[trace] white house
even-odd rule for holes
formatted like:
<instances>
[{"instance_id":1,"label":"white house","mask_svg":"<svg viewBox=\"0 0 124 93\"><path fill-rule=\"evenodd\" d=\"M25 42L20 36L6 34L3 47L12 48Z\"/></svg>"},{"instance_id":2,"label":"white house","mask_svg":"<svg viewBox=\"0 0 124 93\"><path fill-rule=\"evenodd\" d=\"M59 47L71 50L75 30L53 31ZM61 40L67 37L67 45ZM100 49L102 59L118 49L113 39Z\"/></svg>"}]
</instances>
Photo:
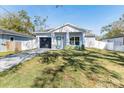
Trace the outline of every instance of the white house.
<instances>
[{"instance_id":1,"label":"white house","mask_svg":"<svg viewBox=\"0 0 124 93\"><path fill-rule=\"evenodd\" d=\"M89 30L81 28L72 24L64 24L64 25L57 27L53 29L48 29L43 32L33 32L34 36L24 34L13 31L0 29L0 52L12 51L16 51L16 50L20 51L23 50L27 50L37 48L43 48L58 49L62 49L66 46L68 45L75 46L79 46L83 45L87 47L87 45L91 44L92 43L93 45L95 38L94 34L88 33L86 33L90 31Z\"/></svg>"},{"instance_id":2,"label":"white house","mask_svg":"<svg viewBox=\"0 0 124 93\"><path fill-rule=\"evenodd\" d=\"M78 46L82 46L80 45L85 44L85 34L88 30L81 28L71 24L64 24L64 25L57 27L56 28L47 30L43 32L35 32L34 34L36 35L37 47L40 48L47 48L58 49L62 49L67 45Z\"/></svg>"}]
</instances>

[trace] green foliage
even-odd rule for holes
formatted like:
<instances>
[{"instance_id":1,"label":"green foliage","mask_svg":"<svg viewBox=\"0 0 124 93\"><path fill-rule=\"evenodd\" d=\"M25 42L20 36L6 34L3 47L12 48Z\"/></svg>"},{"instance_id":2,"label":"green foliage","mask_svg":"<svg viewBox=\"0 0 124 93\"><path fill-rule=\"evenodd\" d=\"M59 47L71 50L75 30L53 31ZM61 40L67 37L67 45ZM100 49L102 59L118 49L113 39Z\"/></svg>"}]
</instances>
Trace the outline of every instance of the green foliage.
<instances>
[{"instance_id":1,"label":"green foliage","mask_svg":"<svg viewBox=\"0 0 124 93\"><path fill-rule=\"evenodd\" d=\"M80 48L80 50L85 50L85 47L83 43Z\"/></svg>"},{"instance_id":2,"label":"green foliage","mask_svg":"<svg viewBox=\"0 0 124 93\"><path fill-rule=\"evenodd\" d=\"M2 28L10 30L15 30L13 31L24 33L31 34L31 32L35 31L38 26L40 26L40 30L43 31L43 27L48 17L44 18L42 18L38 16L34 16L33 20L31 20L31 18L25 10L21 10L21 11L10 13L12 14L2 14L0 18L0 28Z\"/></svg>"},{"instance_id":3,"label":"green foliage","mask_svg":"<svg viewBox=\"0 0 124 93\"><path fill-rule=\"evenodd\" d=\"M34 31L34 26L32 22L31 21L30 16L28 16L28 13L26 11L22 10L20 11L19 11L15 13L7 14L2 14L5 15L1 17L0 20L0 27L3 28L10 30L13 30L19 32L30 34L31 31Z\"/></svg>"},{"instance_id":4,"label":"green foliage","mask_svg":"<svg viewBox=\"0 0 124 93\"><path fill-rule=\"evenodd\" d=\"M75 48L73 49L80 50L80 46L75 46Z\"/></svg>"},{"instance_id":5,"label":"green foliage","mask_svg":"<svg viewBox=\"0 0 124 93\"><path fill-rule=\"evenodd\" d=\"M48 16L45 18L40 17L42 16L34 16L34 18L33 22L35 26L35 30L40 31L44 31L44 27L46 22L48 18Z\"/></svg>"},{"instance_id":6,"label":"green foliage","mask_svg":"<svg viewBox=\"0 0 124 93\"><path fill-rule=\"evenodd\" d=\"M64 47L65 50L84 50L85 48L83 44L81 46L77 46L69 45Z\"/></svg>"},{"instance_id":7,"label":"green foliage","mask_svg":"<svg viewBox=\"0 0 124 93\"><path fill-rule=\"evenodd\" d=\"M76 47L71 45L67 45L63 48L66 50L74 50L75 48Z\"/></svg>"},{"instance_id":8,"label":"green foliage","mask_svg":"<svg viewBox=\"0 0 124 93\"><path fill-rule=\"evenodd\" d=\"M102 26L101 32L104 33L102 37L103 38L109 38L119 36L124 34L124 26L123 28L124 22L124 17L123 14L121 18L118 19L120 20L115 21L112 23L103 27Z\"/></svg>"}]
</instances>

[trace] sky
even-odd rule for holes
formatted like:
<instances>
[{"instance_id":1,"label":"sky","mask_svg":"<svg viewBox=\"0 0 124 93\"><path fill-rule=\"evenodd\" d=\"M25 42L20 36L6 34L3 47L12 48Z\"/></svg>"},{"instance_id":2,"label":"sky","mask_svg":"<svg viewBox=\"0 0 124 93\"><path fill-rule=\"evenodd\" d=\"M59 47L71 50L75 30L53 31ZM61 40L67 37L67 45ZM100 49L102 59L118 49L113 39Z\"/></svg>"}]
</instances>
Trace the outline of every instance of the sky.
<instances>
[{"instance_id":1,"label":"sky","mask_svg":"<svg viewBox=\"0 0 124 93\"><path fill-rule=\"evenodd\" d=\"M12 5L8 6L2 6L10 12L15 12L21 10L26 10L31 17L36 16L40 16L44 18L47 16L48 16L48 18L46 24L50 27L48 28L53 28L59 26L63 25L61 24L70 23L76 25L82 28L90 30L97 35L101 35L101 27L102 27L113 22L114 21L118 20L124 13L124 6L120 5L121 6L107 6L89 5L90 6L84 5L69 5L65 6L65 5L61 7L57 8L55 7L57 6L49 5L36 5L30 6L32 5L22 6L17 6ZM0 7L0 14L7 13L6 11L1 8L1 5Z\"/></svg>"}]
</instances>

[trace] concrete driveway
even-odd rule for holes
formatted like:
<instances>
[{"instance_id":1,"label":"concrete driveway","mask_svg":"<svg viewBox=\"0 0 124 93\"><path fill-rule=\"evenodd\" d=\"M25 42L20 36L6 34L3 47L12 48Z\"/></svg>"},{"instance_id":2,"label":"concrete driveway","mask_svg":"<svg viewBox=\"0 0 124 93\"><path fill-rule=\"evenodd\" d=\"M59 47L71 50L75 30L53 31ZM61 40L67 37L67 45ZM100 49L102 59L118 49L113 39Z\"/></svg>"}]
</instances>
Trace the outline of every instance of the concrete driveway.
<instances>
[{"instance_id":1,"label":"concrete driveway","mask_svg":"<svg viewBox=\"0 0 124 93\"><path fill-rule=\"evenodd\" d=\"M24 51L20 53L6 56L7 57L0 58L0 72L5 71L5 70L10 68L14 66L20 64L18 63L22 63L26 61L27 60L31 59L37 55L44 52L50 50L48 49L34 49L36 50L32 50Z\"/></svg>"}]
</instances>

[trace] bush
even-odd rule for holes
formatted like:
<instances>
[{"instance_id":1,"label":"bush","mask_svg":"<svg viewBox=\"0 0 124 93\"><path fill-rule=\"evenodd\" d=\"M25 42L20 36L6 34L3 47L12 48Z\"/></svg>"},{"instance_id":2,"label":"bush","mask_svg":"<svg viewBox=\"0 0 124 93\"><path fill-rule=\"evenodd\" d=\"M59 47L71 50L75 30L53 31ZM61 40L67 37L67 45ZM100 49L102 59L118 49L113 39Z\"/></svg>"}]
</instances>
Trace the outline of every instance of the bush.
<instances>
[{"instance_id":1,"label":"bush","mask_svg":"<svg viewBox=\"0 0 124 93\"><path fill-rule=\"evenodd\" d=\"M75 48L75 46L69 45L68 45L63 48L66 50L74 50Z\"/></svg>"},{"instance_id":2,"label":"bush","mask_svg":"<svg viewBox=\"0 0 124 93\"><path fill-rule=\"evenodd\" d=\"M76 51L77 50L80 50L80 46L75 46Z\"/></svg>"},{"instance_id":3,"label":"bush","mask_svg":"<svg viewBox=\"0 0 124 93\"><path fill-rule=\"evenodd\" d=\"M75 50L73 49L78 50L84 50L85 49L83 43L81 46L77 46L76 44L76 46L70 45L65 46L64 49L67 50Z\"/></svg>"},{"instance_id":4,"label":"bush","mask_svg":"<svg viewBox=\"0 0 124 93\"><path fill-rule=\"evenodd\" d=\"M80 50L85 50L85 48L83 44L82 44L80 48Z\"/></svg>"}]
</instances>

